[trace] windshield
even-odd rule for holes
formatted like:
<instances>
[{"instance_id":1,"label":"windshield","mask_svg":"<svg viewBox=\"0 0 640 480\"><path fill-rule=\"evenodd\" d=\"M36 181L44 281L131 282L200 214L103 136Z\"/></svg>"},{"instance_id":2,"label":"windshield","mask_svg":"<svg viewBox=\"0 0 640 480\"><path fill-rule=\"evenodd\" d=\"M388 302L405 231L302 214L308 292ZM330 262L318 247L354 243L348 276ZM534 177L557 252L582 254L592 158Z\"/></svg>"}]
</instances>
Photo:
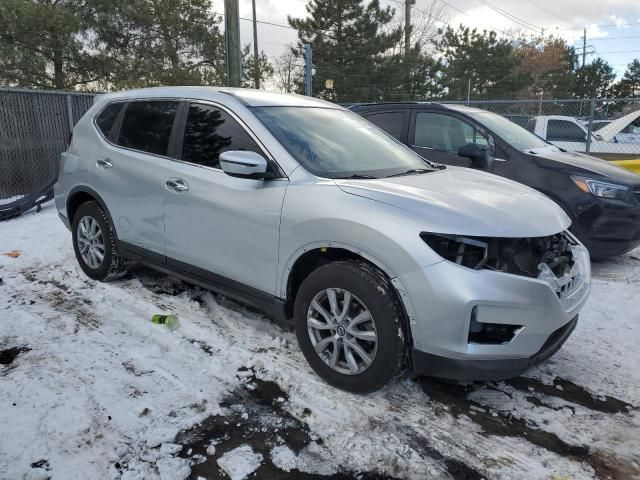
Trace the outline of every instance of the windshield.
<instances>
[{"instance_id":1,"label":"windshield","mask_svg":"<svg viewBox=\"0 0 640 480\"><path fill-rule=\"evenodd\" d=\"M307 170L316 175L327 178L369 177L382 178L416 169L425 170L434 170L424 159L366 120L352 112L338 109L307 107L255 107L251 109L265 126L297 161Z\"/></svg>"},{"instance_id":2,"label":"windshield","mask_svg":"<svg viewBox=\"0 0 640 480\"><path fill-rule=\"evenodd\" d=\"M466 110L465 113L508 143L513 147L521 151L547 147L549 144L534 134L524 128L501 116L493 113L481 111L472 111Z\"/></svg>"}]
</instances>

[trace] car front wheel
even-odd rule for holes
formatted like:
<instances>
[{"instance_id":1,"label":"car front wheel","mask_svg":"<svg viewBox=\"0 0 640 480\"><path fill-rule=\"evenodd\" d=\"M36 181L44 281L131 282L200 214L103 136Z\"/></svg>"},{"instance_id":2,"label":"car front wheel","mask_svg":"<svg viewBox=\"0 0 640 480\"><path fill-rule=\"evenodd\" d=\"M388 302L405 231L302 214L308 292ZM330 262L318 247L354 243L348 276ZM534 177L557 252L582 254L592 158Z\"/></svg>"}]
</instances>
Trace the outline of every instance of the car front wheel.
<instances>
[{"instance_id":1,"label":"car front wheel","mask_svg":"<svg viewBox=\"0 0 640 480\"><path fill-rule=\"evenodd\" d=\"M406 363L406 344L403 326L403 312L393 288L383 274L365 262L347 261L336 261L323 266L312 272L303 282L296 297L294 309L296 336L305 357L316 373L333 386L356 393L365 393L377 390L402 374Z\"/></svg>"}]
</instances>

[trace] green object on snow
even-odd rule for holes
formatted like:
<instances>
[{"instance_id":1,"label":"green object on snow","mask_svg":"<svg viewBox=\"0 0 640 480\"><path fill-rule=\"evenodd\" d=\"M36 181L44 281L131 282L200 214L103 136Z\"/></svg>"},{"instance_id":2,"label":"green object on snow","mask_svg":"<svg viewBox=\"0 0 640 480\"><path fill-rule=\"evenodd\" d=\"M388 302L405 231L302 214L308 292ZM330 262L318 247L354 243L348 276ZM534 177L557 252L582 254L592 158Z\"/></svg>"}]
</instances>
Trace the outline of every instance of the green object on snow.
<instances>
[{"instance_id":1,"label":"green object on snow","mask_svg":"<svg viewBox=\"0 0 640 480\"><path fill-rule=\"evenodd\" d=\"M151 322L155 324L165 325L169 330L174 330L178 328L179 322L177 316L172 314L168 315L156 314L152 316Z\"/></svg>"}]
</instances>

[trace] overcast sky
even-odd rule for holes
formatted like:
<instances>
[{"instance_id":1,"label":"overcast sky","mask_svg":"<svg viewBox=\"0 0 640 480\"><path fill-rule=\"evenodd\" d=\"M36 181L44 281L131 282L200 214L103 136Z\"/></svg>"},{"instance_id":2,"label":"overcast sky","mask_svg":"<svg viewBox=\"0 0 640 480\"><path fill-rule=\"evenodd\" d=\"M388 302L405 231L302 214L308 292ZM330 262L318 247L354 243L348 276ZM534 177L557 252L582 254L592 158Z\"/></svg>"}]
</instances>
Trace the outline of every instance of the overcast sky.
<instances>
[{"instance_id":1,"label":"overcast sky","mask_svg":"<svg viewBox=\"0 0 640 480\"><path fill-rule=\"evenodd\" d=\"M546 33L552 32L564 38L577 47L582 48L582 27L587 26L588 52L592 51L604 58L615 68L619 77L623 74L628 63L635 58L640 58L640 0L436 0L437 5L443 7L449 24L456 26L461 23L476 27L514 32L518 30L529 33L539 32L542 27ZM305 17L307 0L256 0L258 20L287 25L287 15ZM297 40L296 30L263 24L258 26L258 45L270 56L276 56L283 52L287 43L293 43ZM252 26L250 21L240 20L242 44L252 42ZM240 0L240 14L247 19L251 17L251 0ZM398 0L381 0L382 4L391 6L400 12L405 2ZM421 10L428 9L433 0L416 0L415 8ZM223 0L216 0L216 11L223 12ZM486 4L494 6L515 18L508 18ZM526 27L517 21L524 21ZM595 57L591 54L587 59Z\"/></svg>"}]
</instances>

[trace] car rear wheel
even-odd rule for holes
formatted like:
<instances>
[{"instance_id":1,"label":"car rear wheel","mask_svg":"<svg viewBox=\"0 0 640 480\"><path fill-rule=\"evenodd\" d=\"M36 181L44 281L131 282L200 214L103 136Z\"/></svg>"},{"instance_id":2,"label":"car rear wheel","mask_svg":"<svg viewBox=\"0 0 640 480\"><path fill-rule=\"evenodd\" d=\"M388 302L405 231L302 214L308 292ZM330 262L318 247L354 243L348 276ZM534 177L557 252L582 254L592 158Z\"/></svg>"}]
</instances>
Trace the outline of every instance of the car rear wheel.
<instances>
[{"instance_id":1,"label":"car rear wheel","mask_svg":"<svg viewBox=\"0 0 640 480\"><path fill-rule=\"evenodd\" d=\"M92 201L81 204L73 218L72 228L73 244L76 257L83 271L92 279L103 281L110 281L124 276L127 272L127 261L118 255L115 233L107 214L97 202Z\"/></svg>"},{"instance_id":2,"label":"car rear wheel","mask_svg":"<svg viewBox=\"0 0 640 480\"><path fill-rule=\"evenodd\" d=\"M403 312L393 288L383 274L365 262L337 261L318 268L304 280L296 296L294 308L296 336L306 359L319 376L332 385L355 393L365 393L378 390L403 373L406 363L406 344L403 326Z\"/></svg>"}]
</instances>

